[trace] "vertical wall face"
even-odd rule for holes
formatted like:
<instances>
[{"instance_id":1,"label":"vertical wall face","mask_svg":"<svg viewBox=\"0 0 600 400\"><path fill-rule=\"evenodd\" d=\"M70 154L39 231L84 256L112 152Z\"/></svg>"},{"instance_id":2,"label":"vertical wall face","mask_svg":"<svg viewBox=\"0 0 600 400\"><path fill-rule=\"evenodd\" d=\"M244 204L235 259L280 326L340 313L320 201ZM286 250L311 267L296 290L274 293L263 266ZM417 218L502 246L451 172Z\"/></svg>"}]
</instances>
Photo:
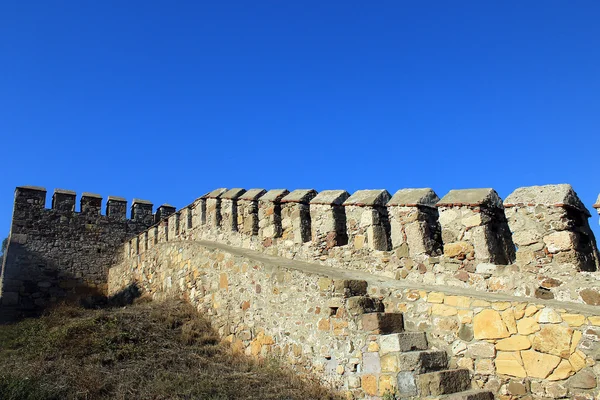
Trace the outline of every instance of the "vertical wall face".
<instances>
[{"instance_id":1,"label":"vertical wall face","mask_svg":"<svg viewBox=\"0 0 600 400\"><path fill-rule=\"evenodd\" d=\"M33 187L18 187L15 192L15 202L10 236L2 271L2 307L9 307L23 314L33 313L50 303L68 298L105 292L108 269L122 253L120 245L152 224L147 222L148 218L142 218L138 221L122 219L121 212L126 205L112 197L107 207L111 212L111 216L99 215L101 197L97 196L83 195L82 212L74 213L75 197L73 192L58 190L53 197L53 209L45 209L46 189ZM140 243L136 242L132 251L136 251Z\"/></svg>"},{"instance_id":2,"label":"vertical wall face","mask_svg":"<svg viewBox=\"0 0 600 400\"><path fill-rule=\"evenodd\" d=\"M121 197L109 196L108 197L106 208L106 216L110 217L114 219L118 219L125 220L127 212L127 200Z\"/></svg>"},{"instance_id":3,"label":"vertical wall face","mask_svg":"<svg viewBox=\"0 0 600 400\"><path fill-rule=\"evenodd\" d=\"M464 190L452 190L437 203L444 247L444 256L466 265L467 269L473 268L479 263L487 263L507 265L513 262L515 258L515 251L508 227L501 200L493 189L468 189Z\"/></svg>"},{"instance_id":4,"label":"vertical wall face","mask_svg":"<svg viewBox=\"0 0 600 400\"><path fill-rule=\"evenodd\" d=\"M236 189L231 189L224 193L221 197L221 224L222 230L226 232L237 231L238 225L237 226L238 214L238 201L239 197L243 195L246 191L245 189L235 188Z\"/></svg>"},{"instance_id":5,"label":"vertical wall face","mask_svg":"<svg viewBox=\"0 0 600 400\"><path fill-rule=\"evenodd\" d=\"M239 197L238 202L237 225L237 231L246 236L254 236L258 235L259 226L258 205L259 198L265 194L267 190L261 189L253 189L249 190Z\"/></svg>"},{"instance_id":6,"label":"vertical wall face","mask_svg":"<svg viewBox=\"0 0 600 400\"><path fill-rule=\"evenodd\" d=\"M154 222L153 207L152 203L146 200L134 199L132 203L131 210L131 220L135 221L144 225L151 226Z\"/></svg>"},{"instance_id":7,"label":"vertical wall face","mask_svg":"<svg viewBox=\"0 0 600 400\"><path fill-rule=\"evenodd\" d=\"M347 222L347 231L349 243L357 250L368 248L374 250L381 250L385 251L390 249L389 221L386 207L385 206L390 199L389 193L385 190L358 190L344 202Z\"/></svg>"},{"instance_id":8,"label":"vertical wall face","mask_svg":"<svg viewBox=\"0 0 600 400\"><path fill-rule=\"evenodd\" d=\"M313 246L321 252L325 253L334 247L348 245L348 238L346 229L346 217L343 203L350 197L349 193L343 190L328 190L320 192L310 203L311 225Z\"/></svg>"},{"instance_id":9,"label":"vertical wall face","mask_svg":"<svg viewBox=\"0 0 600 400\"><path fill-rule=\"evenodd\" d=\"M281 211L281 200L290 192L285 189L275 189L269 191L259 199L258 210L259 224L258 237L262 240L265 247L269 247L273 244L273 240L282 236Z\"/></svg>"},{"instance_id":10,"label":"vertical wall face","mask_svg":"<svg viewBox=\"0 0 600 400\"><path fill-rule=\"evenodd\" d=\"M81 197L80 208L82 214L96 215L100 215L101 211L102 198L100 195L91 193L84 192ZM152 211L150 207L150 213Z\"/></svg>"},{"instance_id":11,"label":"vertical wall face","mask_svg":"<svg viewBox=\"0 0 600 400\"><path fill-rule=\"evenodd\" d=\"M586 271L596 271L598 267L598 255L595 240L588 223L589 213L570 185L548 185L519 188L506 198L504 205L509 224L517 250L517 260L524 265L534 265L538 266L552 263L571 266L575 269Z\"/></svg>"},{"instance_id":12,"label":"vertical wall face","mask_svg":"<svg viewBox=\"0 0 600 400\"><path fill-rule=\"evenodd\" d=\"M221 223L221 196L228 190L224 188L220 188L215 190L211 192L205 197L206 207L206 223L207 227L213 229L219 228Z\"/></svg>"},{"instance_id":13,"label":"vertical wall face","mask_svg":"<svg viewBox=\"0 0 600 400\"><path fill-rule=\"evenodd\" d=\"M435 205L439 200L438 196L430 189L404 189L398 191L387 204L390 221L391 241L392 247L399 257L437 256L442 254L441 229L438 222L438 212Z\"/></svg>"},{"instance_id":14,"label":"vertical wall face","mask_svg":"<svg viewBox=\"0 0 600 400\"><path fill-rule=\"evenodd\" d=\"M295 244L302 244L311 240L311 219L309 202L317 195L316 191L311 189L305 190L295 190L287 195L281 200L282 204L281 208L282 228L282 238L286 243Z\"/></svg>"}]
</instances>

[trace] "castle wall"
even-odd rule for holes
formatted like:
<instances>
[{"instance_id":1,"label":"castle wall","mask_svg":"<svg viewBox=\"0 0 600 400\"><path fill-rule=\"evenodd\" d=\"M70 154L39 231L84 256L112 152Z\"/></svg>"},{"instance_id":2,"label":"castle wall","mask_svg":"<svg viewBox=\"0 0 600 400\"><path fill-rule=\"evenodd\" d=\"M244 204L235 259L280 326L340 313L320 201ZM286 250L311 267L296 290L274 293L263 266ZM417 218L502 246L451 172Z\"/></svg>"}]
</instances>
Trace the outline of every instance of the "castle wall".
<instances>
[{"instance_id":1,"label":"castle wall","mask_svg":"<svg viewBox=\"0 0 600 400\"><path fill-rule=\"evenodd\" d=\"M80 212L75 212L76 193L57 189L53 196L52 209L46 209L46 190L38 187L18 187L15 192L15 200L11 230L0 282L3 309L11 308L16 313L30 314L54 302L70 298L106 293L108 268L115 263L123 251L122 244L128 239L146 230L152 223L147 214L153 209L151 203L138 201L133 204L134 219L125 219L126 201L120 198L110 197L107 204L107 215L100 215L102 198L94 194L84 193L81 197ZM141 245L143 251L146 242L142 240Z\"/></svg>"},{"instance_id":2,"label":"castle wall","mask_svg":"<svg viewBox=\"0 0 600 400\"><path fill-rule=\"evenodd\" d=\"M212 242L178 240L160 243L150 251L132 255L110 270L109 291L116 293L134 282L156 300L172 297L184 298L208 315L221 336L248 355L281 357L289 364L329 382L353 398L378 398L396 390L403 390L407 398L420 398L427 388L422 385L428 368L464 371L472 388L491 391L499 399L564 398L593 399L600 394L597 385L600 369L596 362L600 337L600 314L596 307L474 291L467 289L418 285L362 272L328 267L314 263L288 260L254 251L230 247ZM385 315L396 316L402 314L403 333L391 333L375 330L368 316L377 315L376 311L385 311Z\"/></svg>"}]
</instances>

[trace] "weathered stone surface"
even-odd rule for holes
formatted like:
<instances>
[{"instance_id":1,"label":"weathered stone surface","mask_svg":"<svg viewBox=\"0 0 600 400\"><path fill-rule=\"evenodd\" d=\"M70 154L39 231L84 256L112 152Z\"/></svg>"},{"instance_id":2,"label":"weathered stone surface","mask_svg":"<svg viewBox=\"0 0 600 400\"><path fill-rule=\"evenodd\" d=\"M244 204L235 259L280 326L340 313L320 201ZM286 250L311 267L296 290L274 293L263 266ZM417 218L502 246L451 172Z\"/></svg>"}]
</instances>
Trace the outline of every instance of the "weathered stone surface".
<instances>
[{"instance_id":1,"label":"weathered stone surface","mask_svg":"<svg viewBox=\"0 0 600 400\"><path fill-rule=\"evenodd\" d=\"M598 290L594 289L584 289L579 292L579 294L582 299L586 304L595 305L600 305L600 293Z\"/></svg>"},{"instance_id":2,"label":"weathered stone surface","mask_svg":"<svg viewBox=\"0 0 600 400\"><path fill-rule=\"evenodd\" d=\"M257 200L263 195L266 193L266 189L262 189L254 188L256 189L251 189L242 194L239 198L240 200L253 201Z\"/></svg>"},{"instance_id":3,"label":"weathered stone surface","mask_svg":"<svg viewBox=\"0 0 600 400\"><path fill-rule=\"evenodd\" d=\"M540 327L535 318L531 317L527 317L525 318L520 319L522 320L517 321L517 329L519 334L522 335L528 335L536 332L540 330Z\"/></svg>"},{"instance_id":4,"label":"weathered stone surface","mask_svg":"<svg viewBox=\"0 0 600 400\"><path fill-rule=\"evenodd\" d=\"M385 190L358 190L347 199L343 204L345 206L353 205L356 206L383 206L389 201L391 197L389 193Z\"/></svg>"},{"instance_id":5,"label":"weathered stone surface","mask_svg":"<svg viewBox=\"0 0 600 400\"><path fill-rule=\"evenodd\" d=\"M485 390L468 390L470 391L465 391L447 396L444 400L494 400L494 395L491 391Z\"/></svg>"},{"instance_id":6,"label":"weathered stone surface","mask_svg":"<svg viewBox=\"0 0 600 400\"><path fill-rule=\"evenodd\" d=\"M547 379L551 381L563 380L566 379L574 372L569 361L563 359L558 366Z\"/></svg>"},{"instance_id":7,"label":"weathered stone surface","mask_svg":"<svg viewBox=\"0 0 600 400\"><path fill-rule=\"evenodd\" d=\"M362 324L363 330L372 332L378 334L384 334L399 333L404 331L404 326L403 315L400 313L379 313L373 313L363 314L362 319Z\"/></svg>"},{"instance_id":8,"label":"weathered stone surface","mask_svg":"<svg viewBox=\"0 0 600 400\"><path fill-rule=\"evenodd\" d=\"M565 231L561 231L552 233L544 237L543 240L547 247L550 253L556 253L569 250L573 248L575 244L575 235L571 232Z\"/></svg>"},{"instance_id":9,"label":"weathered stone surface","mask_svg":"<svg viewBox=\"0 0 600 400\"><path fill-rule=\"evenodd\" d=\"M527 373L527 376L544 379L549 376L552 371L557 367L560 362L560 357L538 352L534 350L529 350L525 351L521 351L521 355L524 367Z\"/></svg>"},{"instance_id":10,"label":"weathered stone surface","mask_svg":"<svg viewBox=\"0 0 600 400\"><path fill-rule=\"evenodd\" d=\"M559 325L552 324L550 325L543 325L538 333L536 333L533 340L533 348L541 352L555 355L564 358L568 358L570 354L570 346L573 330L569 328Z\"/></svg>"},{"instance_id":11,"label":"weathered stone surface","mask_svg":"<svg viewBox=\"0 0 600 400\"><path fill-rule=\"evenodd\" d=\"M382 335L379 337L380 353L385 354L393 352L406 352L420 350L426 350L428 346L426 335L424 332L401 332L403 333L398 333L386 335Z\"/></svg>"},{"instance_id":12,"label":"weathered stone surface","mask_svg":"<svg viewBox=\"0 0 600 400\"><path fill-rule=\"evenodd\" d=\"M324 190L317 194L310 202L311 204L324 205L342 205L346 199L350 198L350 194L344 190Z\"/></svg>"},{"instance_id":13,"label":"weathered stone surface","mask_svg":"<svg viewBox=\"0 0 600 400\"><path fill-rule=\"evenodd\" d=\"M462 206L476 206L485 205L502 208L502 201L496 192L490 188L484 189L470 189L452 190L445 195L437 204L438 207L447 206L453 206L457 205Z\"/></svg>"},{"instance_id":14,"label":"weathered stone surface","mask_svg":"<svg viewBox=\"0 0 600 400\"><path fill-rule=\"evenodd\" d=\"M538 322L541 323L551 323L553 324L562 322L562 318L560 316L554 309L547 307L546 307L539 312L536 317Z\"/></svg>"},{"instance_id":15,"label":"weathered stone surface","mask_svg":"<svg viewBox=\"0 0 600 400\"><path fill-rule=\"evenodd\" d=\"M502 375L508 375L518 377L526 377L527 373L523 367L523 361L521 357L519 352L498 352L497 356L495 360L496 373Z\"/></svg>"},{"instance_id":16,"label":"weathered stone surface","mask_svg":"<svg viewBox=\"0 0 600 400\"><path fill-rule=\"evenodd\" d=\"M511 207L517 205L538 205L562 207L563 206L569 206L589 213L571 186L567 184L561 184L557 185L551 185L523 187L517 189L506 198L504 202L505 207Z\"/></svg>"},{"instance_id":17,"label":"weathered stone surface","mask_svg":"<svg viewBox=\"0 0 600 400\"><path fill-rule=\"evenodd\" d=\"M444 255L451 258L458 257L465 257L475 251L473 247L470 243L462 241L464 242L458 242L446 244L444 246Z\"/></svg>"},{"instance_id":18,"label":"weathered stone surface","mask_svg":"<svg viewBox=\"0 0 600 400\"><path fill-rule=\"evenodd\" d=\"M317 192L313 189L297 189L284 196L281 200L282 203L294 202L295 203L303 203L308 204L311 200L317 196Z\"/></svg>"},{"instance_id":19,"label":"weathered stone surface","mask_svg":"<svg viewBox=\"0 0 600 400\"><path fill-rule=\"evenodd\" d=\"M418 390L420 396L437 396L446 394L450 394L466 390L471 386L469 370L463 369L457 369L455 370L447 370L422 374L416 377Z\"/></svg>"},{"instance_id":20,"label":"weathered stone surface","mask_svg":"<svg viewBox=\"0 0 600 400\"><path fill-rule=\"evenodd\" d=\"M594 389L597 385L597 381L595 376L592 371L588 370L583 370L573 376L569 379L568 384L571 388L584 389Z\"/></svg>"},{"instance_id":21,"label":"weathered stone surface","mask_svg":"<svg viewBox=\"0 0 600 400\"><path fill-rule=\"evenodd\" d=\"M511 351L526 350L531 348L531 343L527 337L519 335L515 335L505 339L499 340L496 344L496 350L501 351Z\"/></svg>"},{"instance_id":22,"label":"weathered stone surface","mask_svg":"<svg viewBox=\"0 0 600 400\"><path fill-rule=\"evenodd\" d=\"M242 188L233 188L235 189L230 189L224 193L220 196L223 199L227 199L232 200L237 199L241 196L246 192L246 190Z\"/></svg>"},{"instance_id":23,"label":"weathered stone surface","mask_svg":"<svg viewBox=\"0 0 600 400\"><path fill-rule=\"evenodd\" d=\"M476 342L468 346L468 350L472 357L479 358L493 358L496 353L494 346L494 344L486 342Z\"/></svg>"},{"instance_id":24,"label":"weathered stone surface","mask_svg":"<svg viewBox=\"0 0 600 400\"><path fill-rule=\"evenodd\" d=\"M436 193L431 188L425 188L423 189L402 189L396 192L388 202L387 206L421 206L434 207L436 203L440 200Z\"/></svg>"},{"instance_id":25,"label":"weathered stone surface","mask_svg":"<svg viewBox=\"0 0 600 400\"><path fill-rule=\"evenodd\" d=\"M509 336L509 333L498 311L489 309L485 309L473 317L473 330L475 339L494 339L505 338Z\"/></svg>"},{"instance_id":26,"label":"weathered stone surface","mask_svg":"<svg viewBox=\"0 0 600 400\"><path fill-rule=\"evenodd\" d=\"M447 354L443 351L430 350L426 351L414 351L397 353L395 356L398 360L396 371L405 371L409 370L419 373L444 369L448 366L448 359Z\"/></svg>"}]
</instances>

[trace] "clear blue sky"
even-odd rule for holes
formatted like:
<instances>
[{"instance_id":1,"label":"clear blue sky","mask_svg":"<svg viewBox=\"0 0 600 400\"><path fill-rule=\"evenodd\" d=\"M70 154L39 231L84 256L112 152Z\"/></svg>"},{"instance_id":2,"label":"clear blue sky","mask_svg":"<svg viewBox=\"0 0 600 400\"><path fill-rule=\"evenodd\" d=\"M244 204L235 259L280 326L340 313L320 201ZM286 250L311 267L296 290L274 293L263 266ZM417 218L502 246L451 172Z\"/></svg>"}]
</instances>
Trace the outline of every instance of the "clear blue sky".
<instances>
[{"instance_id":1,"label":"clear blue sky","mask_svg":"<svg viewBox=\"0 0 600 400\"><path fill-rule=\"evenodd\" d=\"M5 0L0 3L0 127L3 170L0 180L0 237L8 234L15 185L39 185L48 188L48 206L53 188L148 199L181 207L216 187L345 189L378 188L432 187L441 196L453 188L494 187L503 198L519 186L570 182L590 209L600 189L598 154L600 115L600 2L596 1L275 1L38 1ZM595 214L590 222L596 228L598 219Z\"/></svg>"}]
</instances>

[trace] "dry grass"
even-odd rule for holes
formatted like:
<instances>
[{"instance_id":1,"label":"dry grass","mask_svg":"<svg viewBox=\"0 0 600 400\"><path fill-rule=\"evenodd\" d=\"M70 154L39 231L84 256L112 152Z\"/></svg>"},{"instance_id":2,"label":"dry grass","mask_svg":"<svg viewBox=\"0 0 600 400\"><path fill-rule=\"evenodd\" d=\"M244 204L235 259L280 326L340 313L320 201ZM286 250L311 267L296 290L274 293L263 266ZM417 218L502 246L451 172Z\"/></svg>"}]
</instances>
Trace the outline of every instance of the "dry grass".
<instances>
[{"instance_id":1,"label":"dry grass","mask_svg":"<svg viewBox=\"0 0 600 400\"><path fill-rule=\"evenodd\" d=\"M0 398L6 400L95 399L201 399L206 400L237 399L335 399L330 392L316 383L305 381L273 361L259 362L233 353L226 344L221 343L207 321L197 314L190 305L180 302L153 303L139 302L127 307L92 310L68 306L62 306L37 319L25 320L15 324L0 326Z\"/></svg>"}]
</instances>

